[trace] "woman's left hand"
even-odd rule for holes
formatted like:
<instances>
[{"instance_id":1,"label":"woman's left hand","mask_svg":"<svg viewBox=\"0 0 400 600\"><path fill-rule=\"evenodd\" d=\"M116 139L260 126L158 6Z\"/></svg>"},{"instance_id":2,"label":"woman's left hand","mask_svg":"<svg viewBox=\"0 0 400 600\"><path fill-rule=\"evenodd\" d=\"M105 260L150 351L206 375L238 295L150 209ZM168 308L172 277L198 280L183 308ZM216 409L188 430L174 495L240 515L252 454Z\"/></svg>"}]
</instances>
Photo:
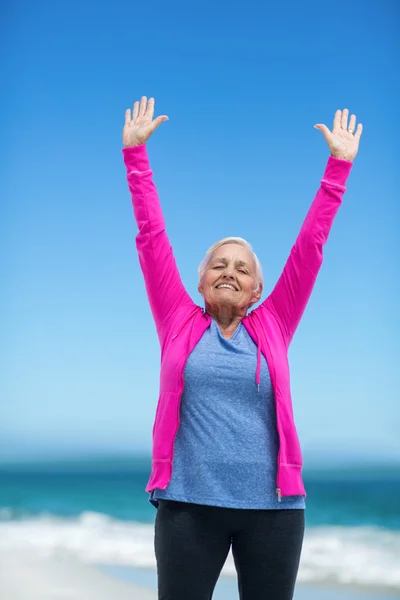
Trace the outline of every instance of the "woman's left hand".
<instances>
[{"instance_id":1,"label":"woman's left hand","mask_svg":"<svg viewBox=\"0 0 400 600\"><path fill-rule=\"evenodd\" d=\"M326 125L322 124L317 124L313 126L320 130L324 136L331 151L331 155L337 158L352 162L355 158L358 152L359 147L359 143L363 128L360 123L355 131L356 121L356 116L352 113L348 127L348 120L349 112L347 108L342 111L337 109L334 119L332 133Z\"/></svg>"}]
</instances>

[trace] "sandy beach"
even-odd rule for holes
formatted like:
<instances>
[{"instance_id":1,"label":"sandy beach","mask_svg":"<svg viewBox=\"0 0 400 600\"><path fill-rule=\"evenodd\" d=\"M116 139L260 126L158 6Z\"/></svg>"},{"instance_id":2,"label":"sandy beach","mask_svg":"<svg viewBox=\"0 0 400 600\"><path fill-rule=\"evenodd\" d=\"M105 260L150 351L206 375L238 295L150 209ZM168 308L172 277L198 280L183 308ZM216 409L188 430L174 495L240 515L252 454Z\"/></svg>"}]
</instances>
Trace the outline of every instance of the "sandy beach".
<instances>
[{"instance_id":1,"label":"sandy beach","mask_svg":"<svg viewBox=\"0 0 400 600\"><path fill-rule=\"evenodd\" d=\"M55 555L49 555L44 553L12 551L13 552L2 552L0 556L0 599L5 600L115 600L157 600L156 581L156 574L153 570L99 568L87 565L63 551ZM295 600L386 600L397 596L340 588L330 589L299 585L296 590ZM233 600L238 597L236 582L231 578L222 577L218 582L212 600Z\"/></svg>"},{"instance_id":2,"label":"sandy beach","mask_svg":"<svg viewBox=\"0 0 400 600\"><path fill-rule=\"evenodd\" d=\"M94 567L90 566L62 553L56 557L49 557L36 553L7 552L0 555L0 599L5 600L116 600L155 600L158 596L154 592L118 580L101 572Z\"/></svg>"}]
</instances>

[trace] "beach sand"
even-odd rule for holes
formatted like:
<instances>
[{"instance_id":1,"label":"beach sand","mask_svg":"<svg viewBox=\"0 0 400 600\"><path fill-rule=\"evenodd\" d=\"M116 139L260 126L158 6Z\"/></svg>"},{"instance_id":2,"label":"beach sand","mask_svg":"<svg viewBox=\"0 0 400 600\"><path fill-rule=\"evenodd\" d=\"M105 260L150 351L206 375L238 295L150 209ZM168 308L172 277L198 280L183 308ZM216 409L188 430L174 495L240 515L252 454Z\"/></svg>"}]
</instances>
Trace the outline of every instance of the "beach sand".
<instances>
[{"instance_id":1,"label":"beach sand","mask_svg":"<svg viewBox=\"0 0 400 600\"><path fill-rule=\"evenodd\" d=\"M122 567L106 567L98 568L85 564L64 552L50 556L44 554L12 551L0 553L0 599L5 600L116 600L157 600L156 581L156 573L149 569L134 569ZM328 589L300 585L296 587L295 600L386 600L395 596L383 595L340 588ZM236 580L222 576L218 582L212 600L235 600L238 596Z\"/></svg>"},{"instance_id":2,"label":"beach sand","mask_svg":"<svg viewBox=\"0 0 400 600\"><path fill-rule=\"evenodd\" d=\"M296 589L294 596L294 600L393 600L393 598L400 598L399 592L381 590L374 590L365 588L347 587L335 585L302 584L298 583ZM100 570L112 575L120 580L131 582L143 588L157 590L157 576L154 570L149 568L105 566L99 566ZM218 581L213 594L213 600L239 600L237 578L235 577L221 575Z\"/></svg>"},{"instance_id":3,"label":"beach sand","mask_svg":"<svg viewBox=\"0 0 400 600\"><path fill-rule=\"evenodd\" d=\"M156 600L157 594L152 591L120 581L108 575L69 556L61 554L56 557L48 557L34 553L30 554L18 552L0 554L0 600L137 600Z\"/></svg>"}]
</instances>

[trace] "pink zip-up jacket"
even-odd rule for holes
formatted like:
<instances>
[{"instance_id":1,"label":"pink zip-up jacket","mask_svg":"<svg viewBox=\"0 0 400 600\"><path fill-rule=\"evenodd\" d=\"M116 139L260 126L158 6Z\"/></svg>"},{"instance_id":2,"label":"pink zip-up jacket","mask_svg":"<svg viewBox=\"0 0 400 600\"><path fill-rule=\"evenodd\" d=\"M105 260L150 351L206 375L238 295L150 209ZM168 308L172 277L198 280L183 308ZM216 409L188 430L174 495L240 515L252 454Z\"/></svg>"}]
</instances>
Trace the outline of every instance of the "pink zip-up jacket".
<instances>
[{"instance_id":1,"label":"pink zip-up jacket","mask_svg":"<svg viewBox=\"0 0 400 600\"><path fill-rule=\"evenodd\" d=\"M138 232L135 242L161 349L160 391L153 429L152 469L145 491L150 492L155 488L166 489L171 478L175 437L179 427L180 401L184 386L184 369L187 358L211 323L211 318L202 307L195 304L183 286L166 230L162 211L145 145L122 149ZM278 496L306 495L302 477L302 455L293 415L288 358L288 348L307 304L323 259L323 248L345 191L345 184L353 163L330 156L319 188L280 277L271 293L262 303L243 318L242 323L258 348L255 382L259 390L260 376L260 354L264 355L268 365L275 397L279 445L276 492Z\"/></svg>"}]
</instances>

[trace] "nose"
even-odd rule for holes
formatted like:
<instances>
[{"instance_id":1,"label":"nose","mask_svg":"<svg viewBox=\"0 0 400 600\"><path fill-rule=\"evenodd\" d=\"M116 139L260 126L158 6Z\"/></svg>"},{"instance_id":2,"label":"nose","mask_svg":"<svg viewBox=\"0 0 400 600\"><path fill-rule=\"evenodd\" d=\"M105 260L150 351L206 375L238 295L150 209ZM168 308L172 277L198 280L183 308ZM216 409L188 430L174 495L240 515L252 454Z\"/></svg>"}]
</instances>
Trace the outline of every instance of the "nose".
<instances>
[{"instance_id":1,"label":"nose","mask_svg":"<svg viewBox=\"0 0 400 600\"><path fill-rule=\"evenodd\" d=\"M229 268L231 267L226 267L226 268L223 275L223 279L227 279L234 280L233 269Z\"/></svg>"}]
</instances>

